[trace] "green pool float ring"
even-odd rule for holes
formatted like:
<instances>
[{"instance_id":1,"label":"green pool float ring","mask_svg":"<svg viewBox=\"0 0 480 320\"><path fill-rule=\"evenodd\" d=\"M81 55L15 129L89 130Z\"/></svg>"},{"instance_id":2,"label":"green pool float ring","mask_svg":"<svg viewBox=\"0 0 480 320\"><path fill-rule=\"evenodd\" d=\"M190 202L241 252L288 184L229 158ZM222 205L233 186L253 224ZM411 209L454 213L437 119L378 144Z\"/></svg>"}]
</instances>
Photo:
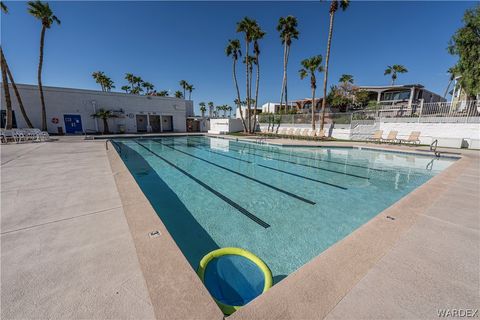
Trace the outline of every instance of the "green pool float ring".
<instances>
[{"instance_id":1,"label":"green pool float ring","mask_svg":"<svg viewBox=\"0 0 480 320\"><path fill-rule=\"evenodd\" d=\"M204 256L200 262L197 273L224 314L228 315L234 312L267 290L272 286L273 281L271 272L267 265L258 257L249 251L240 248L230 247L215 250Z\"/></svg>"}]
</instances>

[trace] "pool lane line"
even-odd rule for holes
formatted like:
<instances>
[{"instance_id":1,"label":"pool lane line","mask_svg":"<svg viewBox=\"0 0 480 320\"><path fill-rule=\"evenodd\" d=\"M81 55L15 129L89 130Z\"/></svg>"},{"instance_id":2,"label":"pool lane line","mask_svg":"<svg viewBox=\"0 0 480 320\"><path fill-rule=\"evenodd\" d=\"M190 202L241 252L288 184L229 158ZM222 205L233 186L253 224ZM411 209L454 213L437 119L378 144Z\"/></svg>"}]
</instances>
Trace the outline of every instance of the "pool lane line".
<instances>
[{"instance_id":1,"label":"pool lane line","mask_svg":"<svg viewBox=\"0 0 480 320\"><path fill-rule=\"evenodd\" d=\"M159 144L186 155L202 161L235 174L265 186L294 198L309 204L314 205L317 203L310 200L290 192L279 188L267 183L257 179L251 177L239 172L217 164L210 161L183 151L162 143L158 141L151 140Z\"/></svg>"},{"instance_id":2,"label":"pool lane line","mask_svg":"<svg viewBox=\"0 0 480 320\"><path fill-rule=\"evenodd\" d=\"M306 167L313 168L319 170L335 173L345 175L368 180L371 178L367 177L349 173L346 173L339 171L323 168L306 164L299 163L292 161L276 158L272 158L273 160L292 164ZM248 147L247 150L241 149L237 146L229 146L229 148L236 148L238 149L233 151L240 151L248 153L258 157L264 158L264 156L260 155L255 152L251 152ZM268 152L266 150L262 150L258 149L260 151Z\"/></svg>"},{"instance_id":3,"label":"pool lane line","mask_svg":"<svg viewBox=\"0 0 480 320\"><path fill-rule=\"evenodd\" d=\"M320 180L308 177L301 175L288 171L275 168L256 163L254 164L258 166L276 171L286 174L294 176L319 183L337 188L344 190L348 190L348 188L337 185ZM210 151L210 150L198 147L199 146L189 146L205 151ZM237 158L233 157L229 157L236 160L242 161L242 159ZM186 145L184 144L178 144L184 146ZM248 162L251 163L253 162Z\"/></svg>"},{"instance_id":4,"label":"pool lane line","mask_svg":"<svg viewBox=\"0 0 480 320\"><path fill-rule=\"evenodd\" d=\"M192 147L201 150L216 154L221 156L233 159L247 163L253 163L250 161L246 160L235 157L234 157L211 150L201 148L197 146L191 146L187 144L189 143L182 143L178 145L180 145L188 147ZM158 139L150 139L153 141L158 141Z\"/></svg>"},{"instance_id":5,"label":"pool lane line","mask_svg":"<svg viewBox=\"0 0 480 320\"><path fill-rule=\"evenodd\" d=\"M259 166L263 168L265 168L276 171L286 174L294 176L319 183L337 188L344 190L348 190L348 188L337 185L319 180L290 172L283 170L267 166L259 164L256 164Z\"/></svg>"},{"instance_id":6,"label":"pool lane line","mask_svg":"<svg viewBox=\"0 0 480 320\"><path fill-rule=\"evenodd\" d=\"M385 172L389 171L384 169L371 168L367 166L363 166L359 165L342 163L342 162L323 159L319 158L315 158L298 155L297 153L294 153L293 156L300 158L314 160L332 163L341 165L346 166L356 167L371 170ZM275 151L270 149L252 148L252 146L248 146L247 148L251 150L252 149L266 151L285 155L292 156L292 154L287 153L278 151ZM237 141L231 140L231 142L242 144L246 146L253 143L248 143ZM193 140L196 141L200 141L198 140ZM260 146L263 147L265 146Z\"/></svg>"},{"instance_id":7,"label":"pool lane line","mask_svg":"<svg viewBox=\"0 0 480 320\"><path fill-rule=\"evenodd\" d=\"M192 180L196 182L209 191L228 204L236 209L244 215L261 226L269 229L270 225L247 210L226 196L217 191L202 181L187 172L168 160L161 156L144 145L135 140L136 143L177 170L179 171Z\"/></svg>"},{"instance_id":8,"label":"pool lane line","mask_svg":"<svg viewBox=\"0 0 480 320\"><path fill-rule=\"evenodd\" d=\"M389 171L384 169L371 168L367 166L363 166L359 165L351 164L344 163L337 161L328 160L320 158L315 158L304 156L298 155L295 150L293 154L291 154L287 153L269 149L265 149L248 147L248 149L253 149L271 152L284 155L290 156L294 156L300 158L313 160L320 161L337 164L340 165L354 167L370 170L385 172ZM232 141L235 142L237 141Z\"/></svg>"}]
</instances>

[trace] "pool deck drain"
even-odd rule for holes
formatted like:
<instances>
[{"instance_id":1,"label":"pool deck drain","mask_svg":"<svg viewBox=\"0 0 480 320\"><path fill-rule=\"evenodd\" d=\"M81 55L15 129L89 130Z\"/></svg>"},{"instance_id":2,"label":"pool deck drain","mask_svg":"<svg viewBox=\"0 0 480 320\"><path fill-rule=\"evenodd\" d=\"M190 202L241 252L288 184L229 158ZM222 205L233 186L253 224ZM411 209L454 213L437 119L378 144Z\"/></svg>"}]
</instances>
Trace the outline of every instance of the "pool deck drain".
<instances>
[{"instance_id":1,"label":"pool deck drain","mask_svg":"<svg viewBox=\"0 0 480 320\"><path fill-rule=\"evenodd\" d=\"M105 150L105 141L84 141L68 137L52 143L2 146L2 318L106 318L223 319L222 314L184 257L114 149ZM479 287L480 261L480 155L478 151L459 150L462 158L339 242L290 275L266 293L232 315L230 319L307 319L438 318L438 309L474 309L480 307ZM350 146L411 152L427 148L340 142L281 141L276 139L270 143L316 146ZM161 236L149 236L157 230Z\"/></svg>"}]
</instances>

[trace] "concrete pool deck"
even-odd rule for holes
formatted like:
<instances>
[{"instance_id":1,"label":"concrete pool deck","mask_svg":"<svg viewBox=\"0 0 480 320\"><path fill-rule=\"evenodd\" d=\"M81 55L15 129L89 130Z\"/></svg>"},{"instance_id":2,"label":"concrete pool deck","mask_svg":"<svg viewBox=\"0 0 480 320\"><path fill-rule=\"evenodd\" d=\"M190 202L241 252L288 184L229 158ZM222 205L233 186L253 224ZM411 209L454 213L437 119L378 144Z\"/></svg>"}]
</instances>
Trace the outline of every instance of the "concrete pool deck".
<instances>
[{"instance_id":1,"label":"concrete pool deck","mask_svg":"<svg viewBox=\"0 0 480 320\"><path fill-rule=\"evenodd\" d=\"M105 150L105 141L84 141L74 137L67 137L51 143L25 144L2 146L2 210L1 233L2 319L49 318L114 318L219 319L223 316L173 241L113 148ZM318 256L229 318L236 319L306 319L437 318L437 309L474 309L480 307L479 289L480 259L480 152L447 149L462 154L462 159L383 212L359 229ZM382 148L410 151L424 147L382 146ZM336 142L342 146L352 145L378 147L374 144ZM160 231L158 238L147 235L153 231ZM396 220L386 219L387 214Z\"/></svg>"}]
</instances>

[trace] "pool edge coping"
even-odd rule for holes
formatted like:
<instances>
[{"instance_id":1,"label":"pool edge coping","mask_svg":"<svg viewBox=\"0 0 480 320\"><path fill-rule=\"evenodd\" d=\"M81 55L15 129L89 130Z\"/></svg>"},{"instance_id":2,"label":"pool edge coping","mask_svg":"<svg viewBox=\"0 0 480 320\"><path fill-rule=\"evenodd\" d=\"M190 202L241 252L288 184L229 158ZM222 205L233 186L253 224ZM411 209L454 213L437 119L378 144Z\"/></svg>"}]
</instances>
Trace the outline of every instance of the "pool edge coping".
<instances>
[{"instance_id":1,"label":"pool edge coping","mask_svg":"<svg viewBox=\"0 0 480 320\"><path fill-rule=\"evenodd\" d=\"M154 311L157 319L187 318L204 319L223 319L224 316L194 270L192 268L152 206L141 190L112 143L108 141L107 155L118 192L121 200L123 209L135 247L138 259ZM159 231L159 235L150 236L150 232Z\"/></svg>"},{"instance_id":2,"label":"pool edge coping","mask_svg":"<svg viewBox=\"0 0 480 320\"><path fill-rule=\"evenodd\" d=\"M293 307L291 299L285 299L284 293L288 296L305 296L305 284L317 283L322 291L315 290L316 306L321 305L314 310L310 309L304 317L324 318L337 304L352 289L416 222L418 218L441 194L436 193L434 198L431 197L431 188L445 192L449 185L444 180L455 176L455 172L464 170L468 162L473 160L467 155L461 154L453 164L381 212L347 236L299 268L285 279L232 315L231 319L250 319L254 318L273 319L287 315L294 318L303 317L297 311L308 309L304 304L297 301ZM187 302L196 306L206 293L215 307L221 313L189 264L181 251L176 245L153 208L143 194L113 146L108 142L116 154L116 160L120 161L130 179L130 183L134 183L149 207L151 213L159 221L165 232L173 243L177 251L175 255L180 256L189 267L184 275L196 277L203 293L192 297L194 300ZM151 290L144 273L153 305L154 301L153 296L157 295L155 285ZM372 232L377 235L381 234L388 243L383 243L368 233ZM165 309L161 310L163 314L158 314L155 307L157 319L167 317ZM358 264L345 260L345 256L353 258L362 265L360 269ZM389 151L405 154L404 150L375 149L379 151ZM397 218L394 222L384 218L388 215ZM202 316L196 312L189 315L197 319ZM412 150L411 154L427 155ZM357 145L347 145L346 148L357 148ZM138 256L137 240L134 235L134 240ZM317 278L307 283L305 278ZM356 275L353 279L348 277L349 273ZM141 261L142 272L146 272ZM124 199L119 189L123 205ZM345 255L344 251L348 251L351 255ZM133 237L133 232L129 222L130 230ZM358 255L358 252L365 254L367 258L363 255ZM353 269L344 268L353 265ZM117 177L115 180L118 188ZM405 209L412 210L408 213ZM112 164L112 172L115 170ZM419 200L421 205L416 204ZM176 317L170 313L169 316ZM373 253L371 243L374 248Z\"/></svg>"}]
</instances>

